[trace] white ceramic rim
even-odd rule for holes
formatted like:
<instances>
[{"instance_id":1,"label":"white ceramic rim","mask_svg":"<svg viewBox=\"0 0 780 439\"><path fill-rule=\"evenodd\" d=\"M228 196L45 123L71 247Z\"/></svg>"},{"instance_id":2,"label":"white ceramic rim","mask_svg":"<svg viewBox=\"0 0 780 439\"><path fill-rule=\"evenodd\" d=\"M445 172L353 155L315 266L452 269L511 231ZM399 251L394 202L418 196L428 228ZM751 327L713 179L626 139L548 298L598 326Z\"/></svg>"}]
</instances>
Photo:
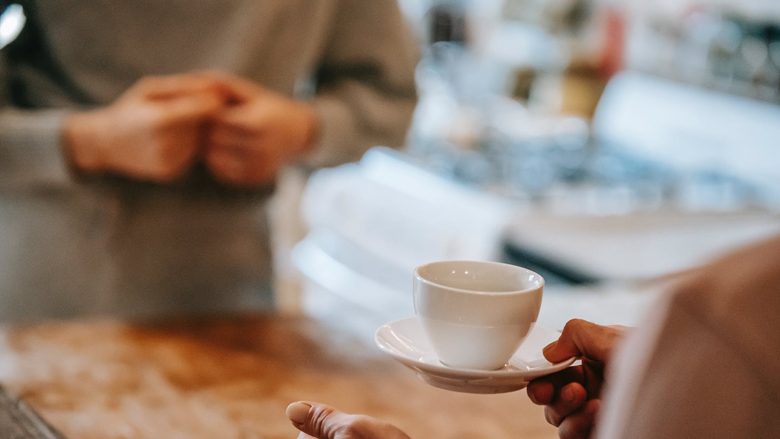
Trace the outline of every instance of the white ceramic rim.
<instances>
[{"instance_id":1,"label":"white ceramic rim","mask_svg":"<svg viewBox=\"0 0 780 439\"><path fill-rule=\"evenodd\" d=\"M543 277L534 271L527 268L511 264L501 262L468 260L443 260L431 262L418 266L414 270L414 275L417 280L425 284L457 293L469 295L488 295L503 296L527 294L544 288L545 282ZM524 289L505 291L495 291L473 290L452 287L432 281L421 276L419 271L427 267L443 264L450 264L452 263L464 263L486 265L500 265L511 269L525 272L531 274L539 279L539 284Z\"/></svg>"},{"instance_id":2,"label":"white ceramic rim","mask_svg":"<svg viewBox=\"0 0 780 439\"><path fill-rule=\"evenodd\" d=\"M408 366L423 373L462 379L501 378L522 378L528 380L560 371L570 366L577 358L573 357L558 363L539 369L527 371L516 368L504 368L497 370L451 368L444 365L430 364L408 357L397 351L383 337L384 332L394 332L393 327L416 317L410 317L386 323L377 328L374 334L374 343L381 351Z\"/></svg>"}]
</instances>

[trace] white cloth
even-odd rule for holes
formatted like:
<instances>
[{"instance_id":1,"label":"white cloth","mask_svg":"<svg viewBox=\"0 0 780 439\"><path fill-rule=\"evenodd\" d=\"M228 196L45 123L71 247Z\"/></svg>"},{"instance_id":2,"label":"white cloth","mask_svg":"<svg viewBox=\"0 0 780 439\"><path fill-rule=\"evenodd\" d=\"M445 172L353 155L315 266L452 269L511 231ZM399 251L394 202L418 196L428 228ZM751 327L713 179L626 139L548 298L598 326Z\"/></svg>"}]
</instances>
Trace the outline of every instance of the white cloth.
<instances>
[{"instance_id":1,"label":"white cloth","mask_svg":"<svg viewBox=\"0 0 780 439\"><path fill-rule=\"evenodd\" d=\"M751 248L720 261L670 293L640 327L633 331L622 344L612 362L596 436L602 438L759 438L780 437L780 317L780 238Z\"/></svg>"}]
</instances>

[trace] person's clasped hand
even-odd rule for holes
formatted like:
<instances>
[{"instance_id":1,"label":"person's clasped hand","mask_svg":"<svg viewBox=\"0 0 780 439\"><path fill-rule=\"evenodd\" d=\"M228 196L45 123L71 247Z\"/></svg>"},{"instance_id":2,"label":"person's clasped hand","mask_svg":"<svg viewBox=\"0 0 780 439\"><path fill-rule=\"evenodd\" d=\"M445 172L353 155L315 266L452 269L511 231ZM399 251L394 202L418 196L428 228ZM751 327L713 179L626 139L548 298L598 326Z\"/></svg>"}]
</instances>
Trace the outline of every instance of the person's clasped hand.
<instances>
[{"instance_id":1,"label":"person's clasped hand","mask_svg":"<svg viewBox=\"0 0 780 439\"><path fill-rule=\"evenodd\" d=\"M162 77L148 77L140 80L110 105L90 111L76 113L67 118L64 125L63 134L66 151L72 163L81 171L88 173L111 173L146 181L167 182L177 179L188 170L195 161L200 150L205 124L222 109L224 100L217 84L204 78L186 75Z\"/></svg>"},{"instance_id":2,"label":"person's clasped hand","mask_svg":"<svg viewBox=\"0 0 780 439\"><path fill-rule=\"evenodd\" d=\"M204 75L220 84L223 91L227 96L229 106L214 117L206 138L205 161L211 173L217 180L233 186L250 187L272 182L281 167L303 155L311 146L316 135L317 127L316 115L310 105L290 99L245 79L225 73L213 72Z\"/></svg>"},{"instance_id":3,"label":"person's clasped hand","mask_svg":"<svg viewBox=\"0 0 780 439\"><path fill-rule=\"evenodd\" d=\"M64 149L72 164L83 173L110 173L145 181L168 183L185 175L197 161L203 161L215 179L228 185L246 187L265 185L272 182L281 167L302 155L312 145L317 129L317 120L310 106L265 89L249 81L225 73L209 72L142 78L109 106L89 111L74 113L66 119L63 130Z\"/></svg>"},{"instance_id":4,"label":"person's clasped hand","mask_svg":"<svg viewBox=\"0 0 780 439\"><path fill-rule=\"evenodd\" d=\"M581 365L570 367L558 373L534 380L527 387L528 397L536 404L545 406L545 417L548 422L558 428L559 437L563 439L586 438L590 436L600 407L605 370L608 365L613 349L625 332L625 328L601 326L582 320L571 320L565 326L559 339L543 349L544 356L552 363L563 361L574 356L581 357Z\"/></svg>"},{"instance_id":5,"label":"person's clasped hand","mask_svg":"<svg viewBox=\"0 0 780 439\"><path fill-rule=\"evenodd\" d=\"M372 417L361 415L346 414L326 405L312 402L301 402L291 403L286 410L286 414L294 426L301 431L297 439L410 439L403 431L388 423Z\"/></svg>"}]
</instances>

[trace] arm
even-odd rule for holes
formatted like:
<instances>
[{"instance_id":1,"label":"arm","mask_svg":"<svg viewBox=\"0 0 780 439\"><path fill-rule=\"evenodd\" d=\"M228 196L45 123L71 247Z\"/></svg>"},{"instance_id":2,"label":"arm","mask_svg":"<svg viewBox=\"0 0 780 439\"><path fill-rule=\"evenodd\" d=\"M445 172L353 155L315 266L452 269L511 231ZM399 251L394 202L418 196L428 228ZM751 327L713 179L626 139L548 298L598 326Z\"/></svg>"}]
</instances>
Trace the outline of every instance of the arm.
<instances>
[{"instance_id":1,"label":"arm","mask_svg":"<svg viewBox=\"0 0 780 439\"><path fill-rule=\"evenodd\" d=\"M167 183L185 173L194 160L201 143L202 124L223 108L223 98L218 85L196 75L173 75L165 77L148 77L140 80L112 104L89 111L66 109L22 110L12 106L10 76L4 64L5 59L0 57L0 182L5 185L21 186L59 184L70 181L70 168L84 174L116 174L136 179Z\"/></svg>"},{"instance_id":2,"label":"arm","mask_svg":"<svg viewBox=\"0 0 780 439\"><path fill-rule=\"evenodd\" d=\"M780 360L780 334L777 317L780 305L780 238L774 238L731 254L691 274L678 285L658 312L650 314L642 327L629 337L616 354L598 430L600 437L699 437L718 438L741 437L779 437L780 419L777 414L780 409L780 382L777 371Z\"/></svg>"},{"instance_id":3,"label":"arm","mask_svg":"<svg viewBox=\"0 0 780 439\"><path fill-rule=\"evenodd\" d=\"M0 52L0 180L3 184L38 183L61 183L69 180L68 168L61 151L61 123L70 111L62 109L42 110L23 110L13 106L10 97L10 80L5 58Z\"/></svg>"},{"instance_id":4,"label":"arm","mask_svg":"<svg viewBox=\"0 0 780 439\"><path fill-rule=\"evenodd\" d=\"M643 438L666 437L775 437L780 430L780 419L775 415L780 408L780 384L776 372L780 359L780 333L777 329L777 314L780 307L780 236L731 254L690 274L671 291L662 304L649 313L645 321L611 355L614 337L595 337L611 329L581 322L567 325L559 341L545 349L544 355L552 362L573 354L583 355L583 366L536 380L529 385L528 392L533 402L546 405L545 413L549 422L559 427L560 437L589 437L595 425L597 437L622 437ZM607 390L602 411L600 401L605 367L609 369ZM604 345L610 349L592 349Z\"/></svg>"},{"instance_id":5,"label":"arm","mask_svg":"<svg viewBox=\"0 0 780 439\"><path fill-rule=\"evenodd\" d=\"M628 339L615 363L615 370L606 396L597 431L597 437L668 438L698 437L717 438L748 437L774 437L780 430L780 419L776 416L780 405L775 392L752 367L751 361L730 338L730 334L720 333L718 328L711 327L684 302L677 300L671 302L662 317L644 327L642 333ZM645 360L636 368L634 357L646 355L633 347L643 350L650 348ZM642 336L649 333L656 336L651 339L642 340Z\"/></svg>"},{"instance_id":6,"label":"arm","mask_svg":"<svg viewBox=\"0 0 780 439\"><path fill-rule=\"evenodd\" d=\"M72 166L82 173L97 175L106 173L120 175L134 179L163 183L171 182L185 174L198 157L202 144L201 135L209 120L222 110L224 99L218 85L203 77L188 75L172 75L159 77L146 77L138 81L110 105L91 111L74 113L64 120L62 129L63 149Z\"/></svg>"},{"instance_id":7,"label":"arm","mask_svg":"<svg viewBox=\"0 0 780 439\"><path fill-rule=\"evenodd\" d=\"M330 165L357 159L370 147L376 145L401 146L404 140L416 101L414 70L418 54L411 32L407 29L397 3L390 0L367 2L360 0L346 0L341 2L317 79L317 91L312 103L320 122L319 138L307 160L311 165Z\"/></svg>"},{"instance_id":8,"label":"arm","mask_svg":"<svg viewBox=\"0 0 780 439\"><path fill-rule=\"evenodd\" d=\"M214 119L206 139L205 160L212 175L218 180L231 186L256 187L272 182L280 168L291 162L302 162L312 166L328 166L358 159L370 147L375 145L402 146L416 101L414 89L414 68L416 60L416 50L395 2L391 0L370 2L348 0L340 4L330 25L330 33L316 79L317 92L311 101L297 101L266 89L261 85L225 72L211 72L203 74L222 84L232 106Z\"/></svg>"}]
</instances>

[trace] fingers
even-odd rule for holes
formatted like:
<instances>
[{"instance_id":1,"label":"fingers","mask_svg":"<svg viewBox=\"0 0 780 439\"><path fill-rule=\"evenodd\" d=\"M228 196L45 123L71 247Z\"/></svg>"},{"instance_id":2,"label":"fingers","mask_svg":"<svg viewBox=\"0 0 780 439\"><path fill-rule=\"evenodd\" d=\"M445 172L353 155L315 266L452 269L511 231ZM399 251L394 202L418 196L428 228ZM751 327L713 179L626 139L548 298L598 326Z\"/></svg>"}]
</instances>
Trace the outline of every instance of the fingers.
<instances>
[{"instance_id":1,"label":"fingers","mask_svg":"<svg viewBox=\"0 0 780 439\"><path fill-rule=\"evenodd\" d=\"M210 93L220 97L223 101L226 97L224 90L215 79L205 76L193 74L181 74L177 75L157 76L148 76L143 78L131 87L128 94L131 96L154 100L163 100L198 93Z\"/></svg>"},{"instance_id":2,"label":"fingers","mask_svg":"<svg viewBox=\"0 0 780 439\"><path fill-rule=\"evenodd\" d=\"M528 384L527 391L528 397L534 404L541 405L546 405L551 403L555 397L555 390L554 386L551 382L541 379L537 379Z\"/></svg>"},{"instance_id":3,"label":"fingers","mask_svg":"<svg viewBox=\"0 0 780 439\"><path fill-rule=\"evenodd\" d=\"M273 182L279 169L291 154L287 147L295 142L286 131L278 129L278 120L286 117L271 98L256 99L260 95L274 96L255 83L224 73L203 73L144 78L131 88L114 108L121 114L133 112L142 115L132 119L141 121L138 125L146 143L163 147L152 147L152 153L162 148L163 162L160 180L168 180L180 167L185 168L196 159L204 159L215 178L230 185L247 187L264 185ZM244 98L247 105L229 106L231 98L235 103Z\"/></svg>"},{"instance_id":4,"label":"fingers","mask_svg":"<svg viewBox=\"0 0 780 439\"><path fill-rule=\"evenodd\" d=\"M558 432L561 439L585 439L590 437L596 422L598 413L600 408L601 400L594 399L587 402L580 411L570 415L560 424Z\"/></svg>"},{"instance_id":5,"label":"fingers","mask_svg":"<svg viewBox=\"0 0 780 439\"><path fill-rule=\"evenodd\" d=\"M188 121L202 121L214 117L222 110L223 104L222 100L217 96L213 94L198 93L190 95L180 96L176 98L160 102L159 109L165 113L165 117L169 122Z\"/></svg>"},{"instance_id":6,"label":"fingers","mask_svg":"<svg viewBox=\"0 0 780 439\"><path fill-rule=\"evenodd\" d=\"M284 163L284 159L277 154L278 150L271 148L267 138L262 135L254 135L228 127L218 126L212 126L207 138L207 145L204 159L212 175L221 182L234 186L250 187L266 185L273 182L279 169Z\"/></svg>"},{"instance_id":7,"label":"fingers","mask_svg":"<svg viewBox=\"0 0 780 439\"><path fill-rule=\"evenodd\" d=\"M209 145L209 149L216 149L237 150L242 151L247 150L247 145L255 143L256 138L253 136L240 130L236 130L219 126L212 125L209 130L206 137L206 144Z\"/></svg>"},{"instance_id":8,"label":"fingers","mask_svg":"<svg viewBox=\"0 0 780 439\"><path fill-rule=\"evenodd\" d=\"M329 406L321 404L302 402L296 402L289 405L286 410L286 414L295 427L303 433L318 439L335 439L337 434L349 425L351 420L351 415L344 414Z\"/></svg>"},{"instance_id":9,"label":"fingers","mask_svg":"<svg viewBox=\"0 0 780 439\"><path fill-rule=\"evenodd\" d=\"M273 182L280 167L276 161L270 159L264 160L258 160L254 157L249 157L241 152L236 150L212 148L207 151L205 160L210 172L217 180L232 186L243 187L255 187L269 184Z\"/></svg>"},{"instance_id":10,"label":"fingers","mask_svg":"<svg viewBox=\"0 0 780 439\"><path fill-rule=\"evenodd\" d=\"M529 384L527 391L530 399L536 404L546 406L544 411L547 422L559 428L559 434L563 437L586 437L590 430L587 426L591 424L595 416L598 406L593 401L599 396L602 379L593 368L594 364L590 360L584 359L582 365L570 367L555 374L534 380ZM583 432L585 436L577 436Z\"/></svg>"},{"instance_id":11,"label":"fingers","mask_svg":"<svg viewBox=\"0 0 780 439\"><path fill-rule=\"evenodd\" d=\"M604 363L608 360L613 348L622 335L623 330L619 328L602 326L583 320L576 319L568 321L558 341L552 343L543 349L544 356L551 362L559 362L575 356L581 356Z\"/></svg>"},{"instance_id":12,"label":"fingers","mask_svg":"<svg viewBox=\"0 0 780 439\"><path fill-rule=\"evenodd\" d=\"M229 151L218 149L207 151L205 159L207 165L212 174L219 180L225 183L232 184L237 184L244 179L244 165L237 155Z\"/></svg>"},{"instance_id":13,"label":"fingers","mask_svg":"<svg viewBox=\"0 0 780 439\"><path fill-rule=\"evenodd\" d=\"M529 398L536 404L545 406L545 417L548 423L557 427L563 423L568 417L582 409L589 396L589 391L586 387L586 372L582 366L575 366L549 376L532 381L527 388Z\"/></svg>"},{"instance_id":14,"label":"fingers","mask_svg":"<svg viewBox=\"0 0 780 439\"><path fill-rule=\"evenodd\" d=\"M569 416L573 413L579 411L587 401L587 393L585 388L579 383L570 383L563 387L559 393L559 397L555 399L553 403L545 407L545 417L548 423L557 427Z\"/></svg>"},{"instance_id":15,"label":"fingers","mask_svg":"<svg viewBox=\"0 0 780 439\"><path fill-rule=\"evenodd\" d=\"M569 383L574 383L585 384L585 372L582 366L573 366L554 374L533 380L527 387L527 393L532 402L538 405L548 405L554 402L558 396L560 390Z\"/></svg>"},{"instance_id":16,"label":"fingers","mask_svg":"<svg viewBox=\"0 0 780 439\"><path fill-rule=\"evenodd\" d=\"M281 114L279 109L262 100L257 100L249 104L231 107L222 111L213 118L213 128L232 132L249 136L260 136L279 123L278 119Z\"/></svg>"},{"instance_id":17,"label":"fingers","mask_svg":"<svg viewBox=\"0 0 780 439\"><path fill-rule=\"evenodd\" d=\"M298 435L299 439L307 439L311 437L315 439L359 438L368 439L410 439L405 433L393 425L368 416L346 414L326 405L310 402L301 401L290 404L287 408L286 412L293 425L301 431L303 435Z\"/></svg>"},{"instance_id":18,"label":"fingers","mask_svg":"<svg viewBox=\"0 0 780 439\"><path fill-rule=\"evenodd\" d=\"M222 92L226 94L229 99L237 103L242 103L250 100L266 92L264 88L253 82L223 71L209 71L198 73L198 75L209 80L217 83L221 88Z\"/></svg>"},{"instance_id":19,"label":"fingers","mask_svg":"<svg viewBox=\"0 0 780 439\"><path fill-rule=\"evenodd\" d=\"M213 117L211 123L211 131L210 135L220 137L234 136L235 137L243 137L248 139L262 137L267 130L266 122L262 116L255 115L248 111L239 111L245 110L244 106L233 110L229 109L221 112Z\"/></svg>"}]
</instances>

